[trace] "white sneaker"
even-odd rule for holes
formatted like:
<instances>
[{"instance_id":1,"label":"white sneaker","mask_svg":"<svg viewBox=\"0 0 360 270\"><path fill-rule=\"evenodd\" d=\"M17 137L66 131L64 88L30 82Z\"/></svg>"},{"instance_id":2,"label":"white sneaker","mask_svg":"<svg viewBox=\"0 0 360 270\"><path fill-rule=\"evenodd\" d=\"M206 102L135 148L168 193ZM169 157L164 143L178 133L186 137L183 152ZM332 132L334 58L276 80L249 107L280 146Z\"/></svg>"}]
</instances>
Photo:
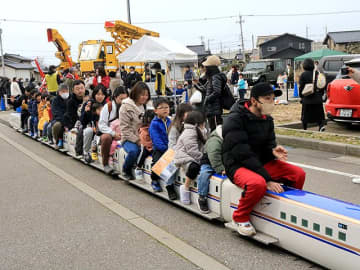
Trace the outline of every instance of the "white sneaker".
<instances>
[{"instance_id":1,"label":"white sneaker","mask_svg":"<svg viewBox=\"0 0 360 270\"><path fill-rule=\"evenodd\" d=\"M143 170L138 168L136 168L135 171L135 178L136 180L140 180L143 179L144 175L143 177Z\"/></svg>"},{"instance_id":2,"label":"white sneaker","mask_svg":"<svg viewBox=\"0 0 360 270\"><path fill-rule=\"evenodd\" d=\"M356 184L360 184L360 177L358 178L354 178L353 177L352 182Z\"/></svg>"},{"instance_id":3,"label":"white sneaker","mask_svg":"<svg viewBox=\"0 0 360 270\"><path fill-rule=\"evenodd\" d=\"M180 187L180 201L184 204L186 205L190 205L191 201L190 200L190 191L185 189L185 187L186 186L182 185Z\"/></svg>"},{"instance_id":4,"label":"white sneaker","mask_svg":"<svg viewBox=\"0 0 360 270\"><path fill-rule=\"evenodd\" d=\"M256 234L256 231L252 224L249 222L243 222L239 223L237 222L233 222L236 224L238 233L243 236L248 236L248 237Z\"/></svg>"}]
</instances>

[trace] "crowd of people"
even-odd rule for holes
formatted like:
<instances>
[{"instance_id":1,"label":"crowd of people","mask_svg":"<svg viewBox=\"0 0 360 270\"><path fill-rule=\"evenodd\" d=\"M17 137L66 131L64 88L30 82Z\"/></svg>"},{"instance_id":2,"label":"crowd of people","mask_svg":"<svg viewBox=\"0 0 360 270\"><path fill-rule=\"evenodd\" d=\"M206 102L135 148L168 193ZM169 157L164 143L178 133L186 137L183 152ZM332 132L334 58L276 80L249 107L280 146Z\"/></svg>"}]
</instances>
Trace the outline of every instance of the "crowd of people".
<instances>
[{"instance_id":1,"label":"crowd of people","mask_svg":"<svg viewBox=\"0 0 360 270\"><path fill-rule=\"evenodd\" d=\"M123 166L121 178L127 181L141 176L145 159L151 155L153 166L170 149L175 150L174 164L185 171L186 177L185 183L180 186L180 201L184 204L191 204L191 183L197 178L199 197L197 203L201 213L209 213L207 198L209 190L209 178L215 173L227 176L235 184L244 189L238 208L234 213L233 218L240 234L249 236L256 233L249 219L250 211L262 197L267 189L277 193L283 191L279 181L286 179L288 185L301 189L305 179L305 174L300 168L286 163L287 153L283 147L276 145L273 120L270 116L274 108L275 96L282 95L280 90L274 91L271 85L266 83L259 83L252 88L250 100L240 99L236 103L230 100L232 106L228 115L224 121L222 116L224 107L229 101L225 100L228 87L226 75L219 71L220 59L216 56L209 56L202 64L204 74L195 80L188 75L189 80L202 95L200 106L194 106L188 103L178 104L174 117L170 115L171 104L164 94L159 67L153 66L157 71L159 96L152 98L148 85L132 70L126 75L121 71L113 73L109 76L99 68L93 77L88 76L83 80L78 79L75 71L71 70L62 80L51 67L47 76L48 90L41 93L35 89L25 89L23 94L11 97L14 108L21 107L21 129L35 138L39 137L60 149L64 143L64 132L70 131L77 133L75 150L78 155L82 155L86 162L90 163L98 159L98 147L101 147L102 164L105 172L110 175L113 171L112 156L119 143L127 153ZM178 195L175 191L175 174L166 180L166 190L170 200L176 200ZM155 192L162 192L159 175L151 172L151 185Z\"/></svg>"}]
</instances>

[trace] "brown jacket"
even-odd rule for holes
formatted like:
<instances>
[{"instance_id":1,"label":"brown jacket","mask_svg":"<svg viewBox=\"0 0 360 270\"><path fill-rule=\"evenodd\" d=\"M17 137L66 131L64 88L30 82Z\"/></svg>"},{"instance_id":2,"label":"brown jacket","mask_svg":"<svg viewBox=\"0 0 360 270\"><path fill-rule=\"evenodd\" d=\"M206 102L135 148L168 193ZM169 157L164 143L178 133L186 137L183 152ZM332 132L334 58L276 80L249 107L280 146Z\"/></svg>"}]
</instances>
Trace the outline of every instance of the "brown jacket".
<instances>
[{"instance_id":1,"label":"brown jacket","mask_svg":"<svg viewBox=\"0 0 360 270\"><path fill-rule=\"evenodd\" d=\"M120 122L121 140L122 144L123 142L128 141L139 144L140 142L139 133L139 129L141 126L144 113L145 109L145 106L136 106L135 102L130 98L126 98L122 103L120 110L119 117Z\"/></svg>"}]
</instances>

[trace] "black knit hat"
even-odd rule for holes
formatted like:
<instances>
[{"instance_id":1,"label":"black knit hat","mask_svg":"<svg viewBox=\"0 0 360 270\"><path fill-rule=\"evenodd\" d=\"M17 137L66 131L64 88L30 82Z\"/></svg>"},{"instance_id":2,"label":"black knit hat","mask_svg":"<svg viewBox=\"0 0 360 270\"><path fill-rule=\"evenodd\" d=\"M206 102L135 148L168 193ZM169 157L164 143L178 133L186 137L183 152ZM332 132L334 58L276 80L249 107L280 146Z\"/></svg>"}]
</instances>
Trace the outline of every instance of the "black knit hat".
<instances>
[{"instance_id":1,"label":"black knit hat","mask_svg":"<svg viewBox=\"0 0 360 270\"><path fill-rule=\"evenodd\" d=\"M272 86L268 83L264 82L262 83L257 83L251 90L251 97L257 98L261 96L264 96L274 93L275 97L281 96L282 95L282 91L278 89L276 90L274 90Z\"/></svg>"}]
</instances>

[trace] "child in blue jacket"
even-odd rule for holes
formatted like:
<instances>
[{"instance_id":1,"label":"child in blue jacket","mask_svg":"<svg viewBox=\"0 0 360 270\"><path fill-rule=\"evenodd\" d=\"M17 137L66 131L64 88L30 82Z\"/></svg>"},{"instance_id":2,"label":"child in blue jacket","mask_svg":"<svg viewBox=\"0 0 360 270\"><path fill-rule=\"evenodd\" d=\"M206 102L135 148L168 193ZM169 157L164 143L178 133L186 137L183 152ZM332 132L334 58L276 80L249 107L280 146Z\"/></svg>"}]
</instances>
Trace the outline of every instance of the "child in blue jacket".
<instances>
[{"instance_id":1,"label":"child in blue jacket","mask_svg":"<svg viewBox=\"0 0 360 270\"><path fill-rule=\"evenodd\" d=\"M152 166L156 163L167 150L168 148L168 133L171 122L169 117L170 110L169 101L165 98L161 97L154 101L154 108L155 116L150 125L149 132L153 145L152 162ZM152 187L156 193L162 191L159 181L159 176L152 172L151 176L152 180ZM176 195L175 190L173 185L168 185L166 188L169 194L169 198L173 200L176 199Z\"/></svg>"},{"instance_id":2,"label":"child in blue jacket","mask_svg":"<svg viewBox=\"0 0 360 270\"><path fill-rule=\"evenodd\" d=\"M41 99L41 93L35 91L31 93L31 99L28 106L30 115L30 133L31 137L35 138L35 140L38 136L38 104L40 103Z\"/></svg>"}]
</instances>

